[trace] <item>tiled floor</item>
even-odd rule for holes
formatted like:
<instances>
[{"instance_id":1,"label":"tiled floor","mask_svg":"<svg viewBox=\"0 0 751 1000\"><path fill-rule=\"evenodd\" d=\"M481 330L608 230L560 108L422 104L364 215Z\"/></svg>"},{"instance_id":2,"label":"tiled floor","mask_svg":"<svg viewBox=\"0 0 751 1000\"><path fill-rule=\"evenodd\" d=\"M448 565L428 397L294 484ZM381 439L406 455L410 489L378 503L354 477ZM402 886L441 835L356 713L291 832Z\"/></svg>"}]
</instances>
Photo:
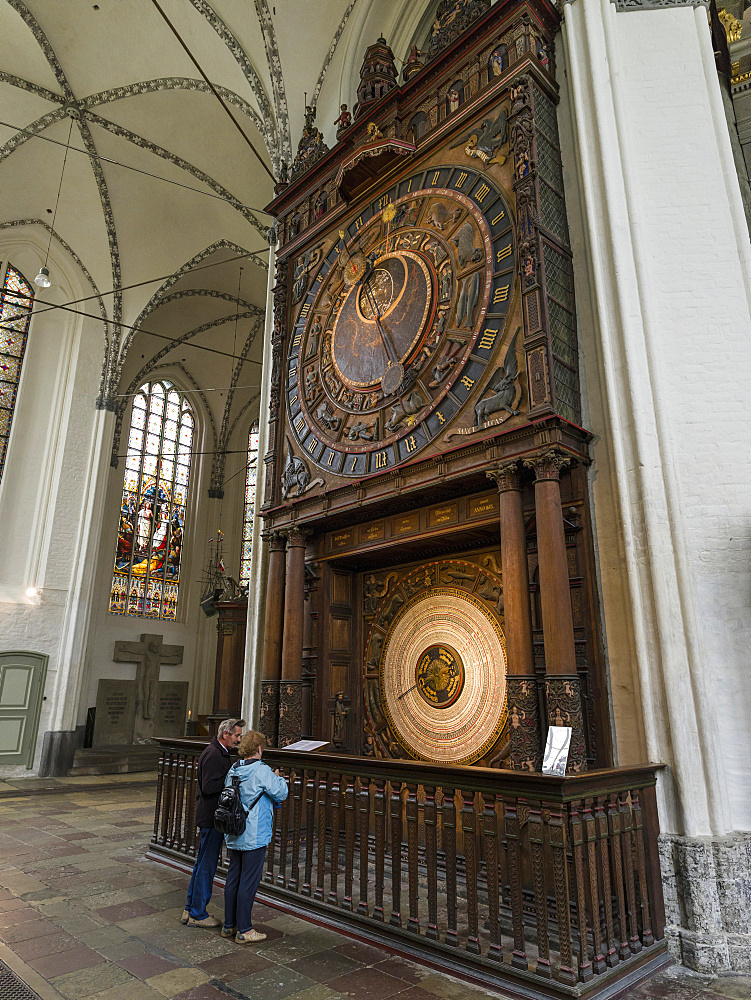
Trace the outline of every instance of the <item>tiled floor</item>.
<instances>
[{"instance_id":1,"label":"tiled floor","mask_svg":"<svg viewBox=\"0 0 751 1000\"><path fill-rule=\"evenodd\" d=\"M258 946L239 946L211 931L181 926L179 919L185 899L186 876L144 859L153 819L153 778L147 774L109 778L65 780L35 784L33 778L0 785L0 958L44 1000L91 998L95 1000L223 1000L247 997L262 1000L335 1000L346 997L361 1000L478 1000L488 992L259 903L254 912L254 922L268 937ZM628 994L629 1000L710 1000L751 998L751 979L721 978L708 982L675 967ZM211 907L221 917L222 893L216 892Z\"/></svg>"}]
</instances>

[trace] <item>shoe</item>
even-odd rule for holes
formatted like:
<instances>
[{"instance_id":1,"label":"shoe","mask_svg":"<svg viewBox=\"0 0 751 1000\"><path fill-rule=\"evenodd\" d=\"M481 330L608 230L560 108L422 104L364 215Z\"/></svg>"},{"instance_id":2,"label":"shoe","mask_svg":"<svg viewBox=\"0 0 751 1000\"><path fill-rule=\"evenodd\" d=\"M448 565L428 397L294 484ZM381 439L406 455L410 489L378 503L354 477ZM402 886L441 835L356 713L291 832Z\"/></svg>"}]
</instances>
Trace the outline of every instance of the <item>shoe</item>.
<instances>
[{"instance_id":1,"label":"shoe","mask_svg":"<svg viewBox=\"0 0 751 1000\"><path fill-rule=\"evenodd\" d=\"M184 909L181 916L180 921L183 925L187 925L190 918L190 913L188 909Z\"/></svg>"},{"instance_id":2,"label":"shoe","mask_svg":"<svg viewBox=\"0 0 751 1000\"><path fill-rule=\"evenodd\" d=\"M222 926L221 935L224 938L231 938L235 936L236 932L236 927L230 927L226 926Z\"/></svg>"},{"instance_id":3,"label":"shoe","mask_svg":"<svg viewBox=\"0 0 751 1000\"><path fill-rule=\"evenodd\" d=\"M195 926L205 928L214 928L220 926L221 921L212 916L208 916L200 920L190 916L187 922L189 926Z\"/></svg>"},{"instance_id":4,"label":"shoe","mask_svg":"<svg viewBox=\"0 0 751 1000\"><path fill-rule=\"evenodd\" d=\"M235 941L240 944L251 943L256 943L265 940L267 935L263 933L259 932L254 929L249 929L251 930L242 933L238 932L235 937Z\"/></svg>"}]
</instances>

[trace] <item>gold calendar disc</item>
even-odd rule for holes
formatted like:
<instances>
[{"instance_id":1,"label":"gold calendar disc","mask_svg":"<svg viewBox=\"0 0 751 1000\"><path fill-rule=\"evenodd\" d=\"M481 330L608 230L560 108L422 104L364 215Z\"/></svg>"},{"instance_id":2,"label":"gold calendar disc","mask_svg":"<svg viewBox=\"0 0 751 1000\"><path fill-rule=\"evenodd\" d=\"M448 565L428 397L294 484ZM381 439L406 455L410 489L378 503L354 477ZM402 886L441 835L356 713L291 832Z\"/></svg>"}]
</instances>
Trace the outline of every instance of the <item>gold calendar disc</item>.
<instances>
[{"instance_id":1,"label":"gold calendar disc","mask_svg":"<svg viewBox=\"0 0 751 1000\"><path fill-rule=\"evenodd\" d=\"M403 607L391 625L380 661L380 679L383 705L393 733L407 752L414 757L442 763L470 763L480 758L496 742L505 721L506 672L505 641L500 623L479 599L458 589L437 587L419 594Z\"/></svg>"}]
</instances>

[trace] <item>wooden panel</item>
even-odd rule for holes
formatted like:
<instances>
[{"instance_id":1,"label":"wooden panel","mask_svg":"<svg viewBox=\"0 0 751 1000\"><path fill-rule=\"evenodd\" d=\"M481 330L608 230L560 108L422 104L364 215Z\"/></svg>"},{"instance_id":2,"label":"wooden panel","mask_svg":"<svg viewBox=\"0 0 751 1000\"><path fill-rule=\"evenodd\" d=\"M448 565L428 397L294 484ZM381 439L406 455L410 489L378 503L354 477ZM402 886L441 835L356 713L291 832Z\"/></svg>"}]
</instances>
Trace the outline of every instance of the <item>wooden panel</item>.
<instances>
[{"instance_id":1,"label":"wooden panel","mask_svg":"<svg viewBox=\"0 0 751 1000\"><path fill-rule=\"evenodd\" d=\"M430 527L434 527L446 524L456 524L458 521L458 503L446 504L430 509L428 513L428 522Z\"/></svg>"},{"instance_id":2,"label":"wooden panel","mask_svg":"<svg viewBox=\"0 0 751 1000\"><path fill-rule=\"evenodd\" d=\"M413 533L419 530L420 526L420 522L419 513L414 513L407 515L393 518L392 523L392 534L396 536Z\"/></svg>"},{"instance_id":3,"label":"wooden panel","mask_svg":"<svg viewBox=\"0 0 751 1000\"><path fill-rule=\"evenodd\" d=\"M332 575L331 594L332 602L338 604L349 604L351 597L351 579L350 574L340 573L335 571Z\"/></svg>"},{"instance_id":4,"label":"wooden panel","mask_svg":"<svg viewBox=\"0 0 751 1000\"><path fill-rule=\"evenodd\" d=\"M344 651L349 652L351 649L351 623L349 618L336 617L332 617L331 621L330 644L330 650L339 652Z\"/></svg>"},{"instance_id":5,"label":"wooden panel","mask_svg":"<svg viewBox=\"0 0 751 1000\"><path fill-rule=\"evenodd\" d=\"M385 523L382 521L362 526L361 526L359 535L361 543L373 542L384 539L385 535Z\"/></svg>"},{"instance_id":6,"label":"wooden panel","mask_svg":"<svg viewBox=\"0 0 751 1000\"><path fill-rule=\"evenodd\" d=\"M466 520L486 519L489 515L499 513L499 499L497 490L481 496L467 498L466 504Z\"/></svg>"}]
</instances>

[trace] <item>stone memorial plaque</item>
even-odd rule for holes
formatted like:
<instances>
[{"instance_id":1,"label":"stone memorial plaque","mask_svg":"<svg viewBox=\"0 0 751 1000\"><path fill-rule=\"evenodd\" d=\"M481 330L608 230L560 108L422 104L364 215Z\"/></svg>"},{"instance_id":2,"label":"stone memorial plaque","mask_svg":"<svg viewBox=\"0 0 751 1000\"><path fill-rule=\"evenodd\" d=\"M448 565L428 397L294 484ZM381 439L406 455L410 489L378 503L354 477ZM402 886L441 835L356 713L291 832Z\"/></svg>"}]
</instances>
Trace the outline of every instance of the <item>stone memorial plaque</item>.
<instances>
[{"instance_id":1,"label":"stone memorial plaque","mask_svg":"<svg viewBox=\"0 0 751 1000\"><path fill-rule=\"evenodd\" d=\"M160 681L158 691L158 703L154 729L154 736L184 738L187 716L188 682L182 681Z\"/></svg>"},{"instance_id":2,"label":"stone memorial plaque","mask_svg":"<svg viewBox=\"0 0 751 1000\"><path fill-rule=\"evenodd\" d=\"M114 679L99 679L96 702L96 714L92 742L93 747L117 744L131 744L133 737L136 680Z\"/></svg>"}]
</instances>

